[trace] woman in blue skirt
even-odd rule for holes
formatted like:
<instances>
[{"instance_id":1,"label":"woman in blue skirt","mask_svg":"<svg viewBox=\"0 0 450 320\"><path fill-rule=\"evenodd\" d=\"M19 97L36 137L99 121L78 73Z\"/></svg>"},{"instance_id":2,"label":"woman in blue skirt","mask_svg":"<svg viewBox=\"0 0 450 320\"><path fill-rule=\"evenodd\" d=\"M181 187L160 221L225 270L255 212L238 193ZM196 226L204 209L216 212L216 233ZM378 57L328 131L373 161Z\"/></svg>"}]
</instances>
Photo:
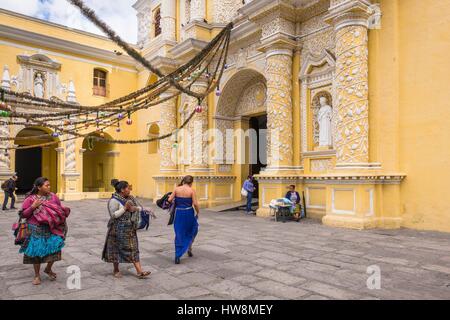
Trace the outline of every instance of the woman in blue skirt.
<instances>
[{"instance_id":1,"label":"woman in blue skirt","mask_svg":"<svg viewBox=\"0 0 450 320\"><path fill-rule=\"evenodd\" d=\"M174 220L175 242L175 263L180 264L180 258L187 252L190 257L193 257L192 249L192 245L198 232L198 223L199 207L195 191L192 187L194 178L188 175L182 179L182 182L175 188L168 200L171 204L175 200L175 215Z\"/></svg>"}]
</instances>

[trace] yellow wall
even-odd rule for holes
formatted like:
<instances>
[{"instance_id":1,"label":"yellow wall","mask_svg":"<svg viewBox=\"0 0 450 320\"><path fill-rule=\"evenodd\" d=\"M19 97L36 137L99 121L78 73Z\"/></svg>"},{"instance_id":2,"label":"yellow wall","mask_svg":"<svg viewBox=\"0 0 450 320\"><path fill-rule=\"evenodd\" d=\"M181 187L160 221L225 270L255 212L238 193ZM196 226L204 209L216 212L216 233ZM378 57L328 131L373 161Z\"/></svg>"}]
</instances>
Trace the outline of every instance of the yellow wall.
<instances>
[{"instance_id":1,"label":"yellow wall","mask_svg":"<svg viewBox=\"0 0 450 320\"><path fill-rule=\"evenodd\" d=\"M59 73L59 80L61 84L68 84L70 80L74 81L76 91L77 101L84 105L98 105L135 91L138 85L138 72L133 67L105 60L100 60L90 56L73 54L68 50L61 50L49 49L44 46L37 48L33 45L25 42L16 42L10 39L0 38L0 39L12 44L0 45L0 66L8 65L11 77L19 74L19 65L17 61L17 55L30 55L38 53L40 48L46 56L61 63L61 69ZM112 42L95 36L90 36L77 32L68 30L44 23L40 23L33 21L26 21L19 17L5 15L0 12L0 20L2 24L17 27L22 29L71 41L103 49L112 50L117 47ZM117 145L116 150L122 155L115 159L116 167L114 171L116 178L128 180L132 183L138 179L136 156L128 156L136 154L137 145ZM94 96L92 90L92 83L93 71L96 67L108 71L108 86L109 92L107 97ZM114 138L127 139L133 139L137 137L137 122L134 117L134 124L130 126L126 125L124 120L121 126L122 131L117 134L114 127L106 131ZM76 146L77 169L79 173L82 166L81 162L82 156L79 151L82 147L82 139L78 139ZM82 178L78 183L78 189L82 191ZM92 132L96 129L92 127L82 133ZM58 186L60 192L64 186Z\"/></svg>"},{"instance_id":2,"label":"yellow wall","mask_svg":"<svg viewBox=\"0 0 450 320\"><path fill-rule=\"evenodd\" d=\"M370 157L372 162L381 162L385 171L399 171L406 174L407 178L401 185L400 194L403 225L411 228L450 231L450 218L449 205L446 196L450 179L450 141L448 132L450 125L449 91L450 75L450 61L447 56L450 51L450 21L447 16L450 11L450 2L429 0L382 0L381 4L383 14L382 29L370 31L370 128Z\"/></svg>"}]
</instances>

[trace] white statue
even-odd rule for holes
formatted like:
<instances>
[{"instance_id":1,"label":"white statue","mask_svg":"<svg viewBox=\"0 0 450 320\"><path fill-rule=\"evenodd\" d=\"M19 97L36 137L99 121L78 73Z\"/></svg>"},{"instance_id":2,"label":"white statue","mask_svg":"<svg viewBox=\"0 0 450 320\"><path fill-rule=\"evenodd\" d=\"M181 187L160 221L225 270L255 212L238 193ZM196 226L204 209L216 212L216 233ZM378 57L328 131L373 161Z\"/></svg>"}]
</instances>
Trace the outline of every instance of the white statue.
<instances>
[{"instance_id":1,"label":"white statue","mask_svg":"<svg viewBox=\"0 0 450 320\"><path fill-rule=\"evenodd\" d=\"M34 96L40 98L44 98L44 81L42 77L41 73L37 73L34 80Z\"/></svg>"},{"instance_id":2,"label":"white statue","mask_svg":"<svg viewBox=\"0 0 450 320\"><path fill-rule=\"evenodd\" d=\"M319 102L320 100L320 108L318 113L319 133L319 146L321 147L332 146L332 132L331 128L332 112L332 107L328 103L327 97L320 97Z\"/></svg>"}]
</instances>

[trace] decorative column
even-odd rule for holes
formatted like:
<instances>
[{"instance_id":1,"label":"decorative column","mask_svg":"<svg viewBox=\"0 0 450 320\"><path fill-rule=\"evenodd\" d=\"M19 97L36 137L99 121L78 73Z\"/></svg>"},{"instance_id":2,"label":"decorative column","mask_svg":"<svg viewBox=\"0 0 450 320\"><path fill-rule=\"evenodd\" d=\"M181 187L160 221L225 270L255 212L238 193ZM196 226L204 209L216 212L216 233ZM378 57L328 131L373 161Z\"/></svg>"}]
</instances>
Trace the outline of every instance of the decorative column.
<instances>
[{"instance_id":1,"label":"decorative column","mask_svg":"<svg viewBox=\"0 0 450 320\"><path fill-rule=\"evenodd\" d=\"M191 22L194 21L199 21L203 22L205 20L206 16L206 0L191 0L190 12Z\"/></svg>"},{"instance_id":2,"label":"decorative column","mask_svg":"<svg viewBox=\"0 0 450 320\"><path fill-rule=\"evenodd\" d=\"M161 14L162 24L162 30L164 40L176 41L176 0L162 0Z\"/></svg>"},{"instance_id":3,"label":"decorative column","mask_svg":"<svg viewBox=\"0 0 450 320\"><path fill-rule=\"evenodd\" d=\"M243 8L244 12L250 14L250 20L261 27L261 45L258 49L266 54L265 73L267 92L267 166L265 170L269 175L294 170L293 163L293 108L292 93L293 65L294 49L298 48L295 40L296 28L295 8L290 4L281 1L276 3L268 2L266 8L259 8L259 1L253 1Z\"/></svg>"},{"instance_id":4,"label":"decorative column","mask_svg":"<svg viewBox=\"0 0 450 320\"><path fill-rule=\"evenodd\" d=\"M368 20L370 16L370 1L364 0L334 0L326 20L334 26L336 34L336 68L333 86L335 90L335 103L334 114L336 127L335 140L335 145L337 153L337 168L353 168L368 167L369 159L369 127L368 72Z\"/></svg>"},{"instance_id":5,"label":"decorative column","mask_svg":"<svg viewBox=\"0 0 450 320\"><path fill-rule=\"evenodd\" d=\"M173 137L161 140L160 141L160 171L164 173L169 172L175 172L179 169L177 169L176 153L174 149L175 138ZM173 132L177 127L177 117L176 102L176 98L173 98L164 102L160 104L161 110L160 135L164 135ZM160 98L163 99L173 94L169 92L161 94Z\"/></svg>"},{"instance_id":6,"label":"decorative column","mask_svg":"<svg viewBox=\"0 0 450 320\"><path fill-rule=\"evenodd\" d=\"M196 113L188 125L188 133L190 137L187 142L190 149L190 158L189 156L190 163L186 171L191 172L209 172L208 140L207 132L208 128L208 112L207 99L205 98L201 104L202 110L200 113ZM198 99L191 97L187 97L188 104L187 109L188 111L186 115L189 116L194 109L198 106ZM207 83L199 80L191 86L194 92L204 92L207 88Z\"/></svg>"},{"instance_id":7,"label":"decorative column","mask_svg":"<svg viewBox=\"0 0 450 320\"><path fill-rule=\"evenodd\" d=\"M262 41L262 46L258 49L266 53L265 75L267 90L267 167L265 171L270 172L293 170L293 147L294 143L293 134L293 103L292 99L293 59L294 50L297 46L296 42L280 32L269 36ZM287 20L281 19L277 22L284 21L289 23Z\"/></svg>"},{"instance_id":8,"label":"decorative column","mask_svg":"<svg viewBox=\"0 0 450 320\"><path fill-rule=\"evenodd\" d=\"M0 143L0 179L4 177L4 178L8 178L12 175L11 168L11 163L9 151L7 149L11 143L7 140L2 140ZM1 86L3 89L10 90L11 86L10 83L10 79L9 68L5 64L2 77ZM10 137L10 131L8 125L0 119L0 137Z\"/></svg>"}]
</instances>

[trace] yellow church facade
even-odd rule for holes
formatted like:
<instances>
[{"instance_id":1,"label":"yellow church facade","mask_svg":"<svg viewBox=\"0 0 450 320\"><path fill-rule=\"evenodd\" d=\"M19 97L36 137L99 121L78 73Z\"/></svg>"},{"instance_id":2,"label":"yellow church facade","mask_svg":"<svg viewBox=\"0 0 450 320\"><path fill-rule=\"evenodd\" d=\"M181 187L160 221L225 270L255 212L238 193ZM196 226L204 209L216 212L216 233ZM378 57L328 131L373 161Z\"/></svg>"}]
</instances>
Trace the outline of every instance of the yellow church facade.
<instances>
[{"instance_id":1,"label":"yellow church facade","mask_svg":"<svg viewBox=\"0 0 450 320\"><path fill-rule=\"evenodd\" d=\"M85 139L59 143L49 147L3 152L10 144L21 145L20 136L50 134L47 140L62 139L48 128L0 125L0 135L17 137L17 142L0 142L0 177L3 181L15 172L20 176L25 190L34 176L43 175L49 177L54 189L65 201L109 197L111 192L109 181L113 178L125 179L133 185L133 193L142 197L155 199L172 190L184 175L192 174L202 208L240 202L241 186L250 173L257 179L258 216L269 216L269 201L285 196L286 186L294 184L305 200L308 217L320 219L326 225L359 229L402 227L450 232L450 208L445 195L450 177L450 118L448 89L450 64L446 54L450 51L450 2L428 0L138 0L134 6L137 13L139 34L136 48L147 60L167 74L190 60L230 21L234 23L225 72L217 92L211 93L203 103L203 112L197 114L184 131L171 139L142 144L110 145ZM0 66L2 70L2 87L20 92L87 105L98 105L137 90L157 80L156 76L147 71L106 38L0 9ZM182 95L132 116L132 124L106 130L104 134L115 139L140 139L172 132L198 104L195 99ZM201 91L204 85L200 80L190 89ZM93 126L84 132L98 134ZM42 143L41 138L26 143Z\"/></svg>"}]
</instances>

